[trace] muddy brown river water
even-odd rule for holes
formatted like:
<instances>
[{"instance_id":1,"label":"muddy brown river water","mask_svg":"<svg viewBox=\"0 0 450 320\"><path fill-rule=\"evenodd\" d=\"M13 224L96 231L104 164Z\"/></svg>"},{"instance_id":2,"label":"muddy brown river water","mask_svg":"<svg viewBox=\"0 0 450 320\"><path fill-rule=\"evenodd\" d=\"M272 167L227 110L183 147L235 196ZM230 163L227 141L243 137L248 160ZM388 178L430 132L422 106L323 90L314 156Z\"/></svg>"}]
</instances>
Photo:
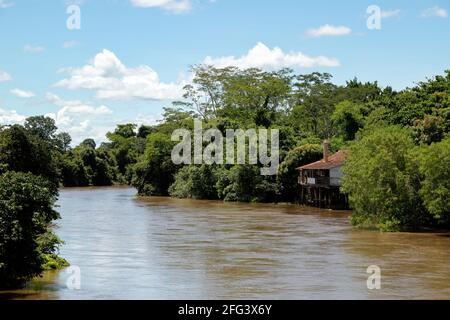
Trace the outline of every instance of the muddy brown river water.
<instances>
[{"instance_id":1,"label":"muddy brown river water","mask_svg":"<svg viewBox=\"0 0 450 320\"><path fill-rule=\"evenodd\" d=\"M57 233L66 243L61 249L61 255L80 270L80 290L68 289L67 283L72 275L64 271L47 273L41 278L30 282L25 289L0 293L0 298L27 299L417 299L450 299L450 234L380 233L353 229L348 222L349 213L321 210L291 205L236 204L211 201L180 200L167 198L137 199L132 188L93 188L89 189L65 189L61 191L59 203L62 219L58 221ZM375 265L381 269L381 290L367 289L367 267Z\"/></svg>"}]
</instances>

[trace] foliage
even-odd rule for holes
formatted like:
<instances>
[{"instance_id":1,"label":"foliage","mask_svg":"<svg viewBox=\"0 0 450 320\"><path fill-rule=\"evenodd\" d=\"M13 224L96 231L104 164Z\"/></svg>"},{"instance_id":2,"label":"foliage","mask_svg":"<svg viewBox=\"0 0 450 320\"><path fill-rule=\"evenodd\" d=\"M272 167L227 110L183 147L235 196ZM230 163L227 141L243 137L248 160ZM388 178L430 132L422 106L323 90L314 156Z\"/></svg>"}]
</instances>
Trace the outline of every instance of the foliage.
<instances>
[{"instance_id":1,"label":"foliage","mask_svg":"<svg viewBox=\"0 0 450 320\"><path fill-rule=\"evenodd\" d=\"M106 136L112 142L103 145L105 149L111 152L117 166L118 176L118 181L125 183L130 184L132 179L132 167L138 160L139 156L143 154L145 149L145 140L151 131L150 127L141 126L138 135L135 131L137 126L134 124L127 124L121 125L119 124L113 133L108 132Z\"/></svg>"},{"instance_id":2,"label":"foliage","mask_svg":"<svg viewBox=\"0 0 450 320\"><path fill-rule=\"evenodd\" d=\"M63 185L67 187L100 186L111 186L116 180L117 172L115 160L109 152L101 148L95 149L96 145L95 141L91 139L86 139L77 147L72 150L67 151L62 157L61 164L60 162L62 181Z\"/></svg>"},{"instance_id":3,"label":"foliage","mask_svg":"<svg viewBox=\"0 0 450 320\"><path fill-rule=\"evenodd\" d=\"M278 111L286 107L290 92L290 85L292 78L289 70L282 70L278 72L267 72L257 69L241 70L235 67L220 69L208 66L195 66L192 71L196 74L192 84L185 87L185 97L189 102L179 104L194 110L207 122L214 118L220 117L240 120L242 125L255 124L259 126L269 127L275 120Z\"/></svg>"},{"instance_id":4,"label":"foliage","mask_svg":"<svg viewBox=\"0 0 450 320\"><path fill-rule=\"evenodd\" d=\"M53 270L60 270L70 265L68 261L60 256L54 253L49 253L51 254L43 254L42 257L42 268L44 271Z\"/></svg>"},{"instance_id":5,"label":"foliage","mask_svg":"<svg viewBox=\"0 0 450 320\"><path fill-rule=\"evenodd\" d=\"M216 185L217 191L219 198L227 201L250 202L277 202L279 198L279 189L278 185L273 177L265 177L260 175L259 169L257 166L247 165L237 165L228 170L224 168L219 173Z\"/></svg>"},{"instance_id":6,"label":"foliage","mask_svg":"<svg viewBox=\"0 0 450 320\"><path fill-rule=\"evenodd\" d=\"M337 88L331 81L332 76L327 73L321 73L315 72L311 74L301 75L297 77L298 82L295 84L296 88L295 97L297 104L293 111L294 117L298 119L302 130L311 132L313 135L323 139L332 135L332 129L331 116L333 112L335 103Z\"/></svg>"},{"instance_id":7,"label":"foliage","mask_svg":"<svg viewBox=\"0 0 450 320\"><path fill-rule=\"evenodd\" d=\"M62 151L65 152L69 150L70 150L70 145L72 141L71 135L65 132L61 132L61 133L56 134L55 139L57 147Z\"/></svg>"},{"instance_id":8,"label":"foliage","mask_svg":"<svg viewBox=\"0 0 450 320\"><path fill-rule=\"evenodd\" d=\"M338 134L339 135L343 136L344 140L349 141L354 140L357 133L359 129L363 127L363 121L362 106L347 100L337 104L335 109L331 117L332 122L333 120L334 127Z\"/></svg>"},{"instance_id":9,"label":"foliage","mask_svg":"<svg viewBox=\"0 0 450 320\"><path fill-rule=\"evenodd\" d=\"M348 157L343 168L344 176L342 190L349 194L349 200L354 212L352 218L352 222L357 225L373 226L385 230L397 230L406 227L412 228L420 226L424 223L422 207L418 193L419 183L417 168L411 153L414 146L410 133L405 129L393 126L375 130L366 134L361 140L351 144Z\"/></svg>"},{"instance_id":10,"label":"foliage","mask_svg":"<svg viewBox=\"0 0 450 320\"><path fill-rule=\"evenodd\" d=\"M189 166L186 166L179 170L175 176L175 180L169 189L170 196L181 198L204 199L217 199L218 197L216 186L217 180L216 170L214 166L204 165L198 166L193 165Z\"/></svg>"},{"instance_id":11,"label":"foliage","mask_svg":"<svg viewBox=\"0 0 450 320\"><path fill-rule=\"evenodd\" d=\"M49 229L49 224L60 216L53 208L58 193L46 179L27 173L18 173L10 171L0 176L0 287L8 287L15 286L39 274L43 270L44 254L54 254L59 243Z\"/></svg>"},{"instance_id":12,"label":"foliage","mask_svg":"<svg viewBox=\"0 0 450 320\"><path fill-rule=\"evenodd\" d=\"M38 249L41 254L42 262L41 262L43 270L58 270L68 266L69 265L68 261L58 255L59 247L65 243L54 233L49 229L45 233L39 236L37 241L38 245Z\"/></svg>"},{"instance_id":13,"label":"foliage","mask_svg":"<svg viewBox=\"0 0 450 320\"><path fill-rule=\"evenodd\" d=\"M3 171L12 171L30 173L42 176L52 182L55 189L57 188L59 181L59 172L54 150L52 150L52 146L46 141L31 133L24 127L19 125L15 125L10 127L5 127L0 130L0 164L2 164Z\"/></svg>"},{"instance_id":14,"label":"foliage","mask_svg":"<svg viewBox=\"0 0 450 320\"><path fill-rule=\"evenodd\" d=\"M170 186L174 181L174 175L176 172L176 166L172 163L171 154L174 144L169 136L162 133L154 133L148 136L145 154L141 156L138 162L134 167L134 173L132 182L132 186L136 187L140 195L155 196L163 196L168 195Z\"/></svg>"},{"instance_id":15,"label":"foliage","mask_svg":"<svg viewBox=\"0 0 450 320\"><path fill-rule=\"evenodd\" d=\"M418 119L414 121L414 127L413 125L415 139L417 143L424 144L430 144L434 142L439 142L444 138L445 134L445 122L443 118L439 116L429 115L425 115L423 119Z\"/></svg>"},{"instance_id":16,"label":"foliage","mask_svg":"<svg viewBox=\"0 0 450 320\"><path fill-rule=\"evenodd\" d=\"M30 117L26 119L24 125L25 129L32 134L37 135L41 140L49 141L53 139L57 129L55 122L52 118L41 116L33 116L35 117Z\"/></svg>"},{"instance_id":17,"label":"foliage","mask_svg":"<svg viewBox=\"0 0 450 320\"><path fill-rule=\"evenodd\" d=\"M450 137L440 142L431 144L430 146L426 146L419 149L416 155L420 160L419 171L421 175L421 184L420 195L427 210L437 221L448 225L450 222Z\"/></svg>"}]
</instances>

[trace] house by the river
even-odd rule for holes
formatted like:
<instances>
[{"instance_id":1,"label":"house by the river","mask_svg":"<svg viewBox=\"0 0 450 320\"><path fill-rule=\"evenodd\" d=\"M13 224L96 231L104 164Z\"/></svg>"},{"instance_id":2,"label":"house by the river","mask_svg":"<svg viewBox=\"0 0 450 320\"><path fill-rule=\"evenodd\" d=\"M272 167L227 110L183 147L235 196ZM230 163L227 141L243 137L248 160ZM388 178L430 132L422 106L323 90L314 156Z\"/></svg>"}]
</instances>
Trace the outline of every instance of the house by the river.
<instances>
[{"instance_id":1,"label":"house by the river","mask_svg":"<svg viewBox=\"0 0 450 320\"><path fill-rule=\"evenodd\" d=\"M341 181L343 174L342 169L346 156L345 151L338 151L337 153L330 155L329 150L330 143L327 139L323 144L323 159L319 161L297 168L300 172L299 178L299 182L301 189L301 201L302 203L325 208L348 209L348 197L340 192Z\"/></svg>"}]
</instances>

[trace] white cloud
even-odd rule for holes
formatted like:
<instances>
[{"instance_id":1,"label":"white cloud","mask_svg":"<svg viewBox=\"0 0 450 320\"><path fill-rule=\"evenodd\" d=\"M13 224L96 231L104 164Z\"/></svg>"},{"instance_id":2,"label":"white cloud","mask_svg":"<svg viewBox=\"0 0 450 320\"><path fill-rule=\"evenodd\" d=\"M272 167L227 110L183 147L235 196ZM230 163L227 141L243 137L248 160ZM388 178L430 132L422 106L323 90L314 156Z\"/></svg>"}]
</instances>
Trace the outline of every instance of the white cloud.
<instances>
[{"instance_id":1,"label":"white cloud","mask_svg":"<svg viewBox=\"0 0 450 320\"><path fill-rule=\"evenodd\" d=\"M170 12L179 13L190 11L191 7L191 0L131 0L132 5L136 7L149 8L160 8Z\"/></svg>"},{"instance_id":2,"label":"white cloud","mask_svg":"<svg viewBox=\"0 0 450 320\"><path fill-rule=\"evenodd\" d=\"M386 11L381 11L381 18L387 18L398 17L400 15L401 11L402 10L397 9L396 10Z\"/></svg>"},{"instance_id":3,"label":"white cloud","mask_svg":"<svg viewBox=\"0 0 450 320\"><path fill-rule=\"evenodd\" d=\"M14 4L11 2L6 1L8 0L0 0L0 9L8 8L13 6Z\"/></svg>"},{"instance_id":4,"label":"white cloud","mask_svg":"<svg viewBox=\"0 0 450 320\"><path fill-rule=\"evenodd\" d=\"M311 57L299 52L284 53L280 48L276 47L272 49L268 48L265 44L259 42L254 48L250 49L248 53L240 57L229 56L216 58L206 57L203 62L205 64L214 66L218 68L222 68L230 66L235 66L243 69L248 68L258 68L272 70L277 70L283 68L309 68L322 66L329 67L336 67L341 65L338 59L323 56Z\"/></svg>"},{"instance_id":5,"label":"white cloud","mask_svg":"<svg viewBox=\"0 0 450 320\"><path fill-rule=\"evenodd\" d=\"M62 99L58 96L52 93L46 93L46 99L51 103L57 106L63 107L66 106L74 106L83 105L83 102L79 100L64 100Z\"/></svg>"},{"instance_id":6,"label":"white cloud","mask_svg":"<svg viewBox=\"0 0 450 320\"><path fill-rule=\"evenodd\" d=\"M35 96L33 92L19 89L17 88L10 90L11 93L20 98L30 98Z\"/></svg>"},{"instance_id":7,"label":"white cloud","mask_svg":"<svg viewBox=\"0 0 450 320\"><path fill-rule=\"evenodd\" d=\"M11 76L6 72L0 69L0 82L3 82L11 80Z\"/></svg>"},{"instance_id":8,"label":"white cloud","mask_svg":"<svg viewBox=\"0 0 450 320\"><path fill-rule=\"evenodd\" d=\"M114 53L105 49L96 55L92 62L80 68L69 68L64 71L69 73L70 77L57 82L54 86L67 88L72 90L81 89L94 90L98 98L105 99L145 99L154 100L179 99L182 95L182 91L183 83L164 83L159 80L159 76L153 69L148 66L144 65L133 68L126 67L117 57Z\"/></svg>"},{"instance_id":9,"label":"white cloud","mask_svg":"<svg viewBox=\"0 0 450 320\"><path fill-rule=\"evenodd\" d=\"M95 107L88 105L78 105L74 106L68 105L63 107L55 113L49 113L45 115L52 118L53 118L60 129L69 128L77 124L90 119L86 119L86 116L99 116L112 114L111 110L105 106ZM83 121L78 121L81 117Z\"/></svg>"},{"instance_id":10,"label":"white cloud","mask_svg":"<svg viewBox=\"0 0 450 320\"><path fill-rule=\"evenodd\" d=\"M46 96L47 100L57 106L62 107L57 113L50 113L57 123L58 124L69 124L71 121L71 116L76 116L91 115L98 116L112 114L112 111L107 107L103 105L98 107L94 107L81 101L75 100L63 100L58 96L51 93L47 93Z\"/></svg>"},{"instance_id":11,"label":"white cloud","mask_svg":"<svg viewBox=\"0 0 450 320\"><path fill-rule=\"evenodd\" d=\"M111 120L107 117L113 113L109 108L103 105L96 107L78 100L64 100L52 93L47 93L46 97L48 101L57 106L61 107L57 112L44 115L55 120L55 122L60 132L68 132L72 137L74 145L89 137L99 141L103 139L105 134L109 129L105 131L103 127L102 122Z\"/></svg>"},{"instance_id":12,"label":"white cloud","mask_svg":"<svg viewBox=\"0 0 450 320\"><path fill-rule=\"evenodd\" d=\"M438 6L434 6L423 11L422 13L422 17L426 18L433 17L447 18L448 16L448 12L444 9Z\"/></svg>"},{"instance_id":13,"label":"white cloud","mask_svg":"<svg viewBox=\"0 0 450 320\"><path fill-rule=\"evenodd\" d=\"M327 24L315 29L311 29L306 32L307 35L311 37L333 36L342 36L350 34L352 30L349 28L345 26L335 26Z\"/></svg>"},{"instance_id":14,"label":"white cloud","mask_svg":"<svg viewBox=\"0 0 450 320\"><path fill-rule=\"evenodd\" d=\"M66 0L64 1L66 6L75 5L76 5L80 6L84 4L85 0Z\"/></svg>"},{"instance_id":15,"label":"white cloud","mask_svg":"<svg viewBox=\"0 0 450 320\"><path fill-rule=\"evenodd\" d=\"M63 41L62 48L65 49L69 49L74 47L78 45L78 42L76 41L65 41L64 43Z\"/></svg>"},{"instance_id":16,"label":"white cloud","mask_svg":"<svg viewBox=\"0 0 450 320\"><path fill-rule=\"evenodd\" d=\"M105 140L105 134L114 129L117 122L110 117L113 113L109 108L103 105L96 107L89 104L76 100L64 100L52 93L47 93L46 97L48 101L57 106L60 107L58 111L44 115L55 120L59 132L67 132L72 136L73 145L77 145L86 138L92 138L98 143ZM20 114L15 110L11 110L0 108L0 125L24 124L25 119L29 116Z\"/></svg>"},{"instance_id":17,"label":"white cloud","mask_svg":"<svg viewBox=\"0 0 450 320\"><path fill-rule=\"evenodd\" d=\"M26 116L18 114L16 110L8 110L0 108L0 124L6 125L19 124L23 123L26 118Z\"/></svg>"},{"instance_id":18,"label":"white cloud","mask_svg":"<svg viewBox=\"0 0 450 320\"><path fill-rule=\"evenodd\" d=\"M35 46L27 44L27 45L24 46L24 51L28 53L42 53L45 49L44 47L40 46Z\"/></svg>"},{"instance_id":19,"label":"white cloud","mask_svg":"<svg viewBox=\"0 0 450 320\"><path fill-rule=\"evenodd\" d=\"M133 121L126 120L128 121L122 121L122 123L135 123L139 126L144 125L155 125L163 119L162 115L158 114L139 114L135 117L137 118Z\"/></svg>"}]
</instances>

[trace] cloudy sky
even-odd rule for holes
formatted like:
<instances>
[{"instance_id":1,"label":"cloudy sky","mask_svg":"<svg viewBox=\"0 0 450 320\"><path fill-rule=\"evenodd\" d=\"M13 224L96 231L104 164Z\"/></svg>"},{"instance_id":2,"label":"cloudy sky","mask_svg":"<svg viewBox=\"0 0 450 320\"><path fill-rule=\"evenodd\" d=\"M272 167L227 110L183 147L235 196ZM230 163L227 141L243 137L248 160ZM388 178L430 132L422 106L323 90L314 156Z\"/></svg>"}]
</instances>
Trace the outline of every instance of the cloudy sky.
<instances>
[{"instance_id":1,"label":"cloudy sky","mask_svg":"<svg viewBox=\"0 0 450 320\"><path fill-rule=\"evenodd\" d=\"M27 116L44 114L54 118L61 130L68 131L76 143L88 136L102 142L105 132L114 128L115 124L129 122L152 124L159 119L163 107L180 98L183 86L190 81L189 67L194 64L205 63L221 67L233 65L243 68L256 67L271 70L288 67L299 73L325 71L333 74L335 83L341 84L355 76L364 81L378 80L381 85L390 85L399 90L450 68L450 3L446 0L400 1L384 0L309 1L289 0L73 0L0 0L0 124L21 123ZM381 10L381 30L367 28L367 7L377 5ZM80 29L75 28L78 22L73 5L80 9Z\"/></svg>"}]
</instances>

